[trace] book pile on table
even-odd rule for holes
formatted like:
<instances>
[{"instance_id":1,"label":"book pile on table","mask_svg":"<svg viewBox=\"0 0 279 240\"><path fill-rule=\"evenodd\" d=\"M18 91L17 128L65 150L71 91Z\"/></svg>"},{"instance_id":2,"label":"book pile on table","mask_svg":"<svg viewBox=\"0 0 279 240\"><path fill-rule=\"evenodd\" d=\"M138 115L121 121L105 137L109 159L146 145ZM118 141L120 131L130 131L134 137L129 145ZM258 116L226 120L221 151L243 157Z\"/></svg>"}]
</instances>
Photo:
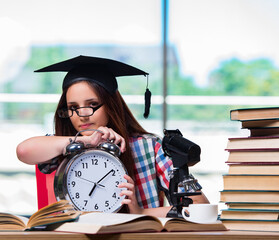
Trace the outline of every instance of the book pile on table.
<instances>
[{"instance_id":1,"label":"book pile on table","mask_svg":"<svg viewBox=\"0 0 279 240\"><path fill-rule=\"evenodd\" d=\"M270 108L256 108L231 110L230 114L231 120L236 120L241 122L242 128L250 130L250 136L237 138L229 138L226 150L230 153L227 162L229 168L228 174L223 175L224 188L220 194L220 201L226 203L227 209L222 210L220 218L223 223L228 229L235 230L275 231L279 231L279 137L279 107L274 107Z\"/></svg>"}]
</instances>

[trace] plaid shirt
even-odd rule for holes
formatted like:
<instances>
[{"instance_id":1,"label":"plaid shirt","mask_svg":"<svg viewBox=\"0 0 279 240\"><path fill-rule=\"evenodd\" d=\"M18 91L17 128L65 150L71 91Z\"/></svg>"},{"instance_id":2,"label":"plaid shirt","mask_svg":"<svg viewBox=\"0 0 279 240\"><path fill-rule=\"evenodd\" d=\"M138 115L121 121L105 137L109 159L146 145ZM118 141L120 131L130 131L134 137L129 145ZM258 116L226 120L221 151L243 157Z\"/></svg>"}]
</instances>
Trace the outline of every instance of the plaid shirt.
<instances>
[{"instance_id":1,"label":"plaid shirt","mask_svg":"<svg viewBox=\"0 0 279 240\"><path fill-rule=\"evenodd\" d=\"M143 136L130 138L130 144L132 151L135 163L136 196L138 201L139 205L144 208L153 208L163 206L163 199L159 199L159 185L164 188L168 190L169 182L169 172L172 168L172 163L171 158L165 157L162 149L161 142L160 138L149 135L145 135Z\"/></svg>"},{"instance_id":2,"label":"plaid shirt","mask_svg":"<svg viewBox=\"0 0 279 240\"><path fill-rule=\"evenodd\" d=\"M130 144L135 163L134 169L135 173L135 177L136 195L138 202L139 206L146 208L153 208L163 206L163 199L160 198L160 194L159 186L168 189L169 183L169 172L172 168L172 162L170 158L164 156L161 144L161 138L151 135L147 134L146 135L135 137L130 137ZM50 162L38 164L38 166L41 172L47 174L57 169L58 165L58 158L53 158Z\"/></svg>"}]
</instances>

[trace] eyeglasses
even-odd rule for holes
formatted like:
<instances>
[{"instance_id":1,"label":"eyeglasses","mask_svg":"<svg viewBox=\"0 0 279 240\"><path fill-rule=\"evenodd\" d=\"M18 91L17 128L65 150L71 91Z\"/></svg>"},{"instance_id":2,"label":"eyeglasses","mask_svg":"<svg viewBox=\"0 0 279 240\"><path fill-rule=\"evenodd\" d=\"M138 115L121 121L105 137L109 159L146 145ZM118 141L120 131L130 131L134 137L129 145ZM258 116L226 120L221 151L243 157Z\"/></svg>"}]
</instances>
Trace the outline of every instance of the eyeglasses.
<instances>
[{"instance_id":1,"label":"eyeglasses","mask_svg":"<svg viewBox=\"0 0 279 240\"><path fill-rule=\"evenodd\" d=\"M75 113L80 117L85 117L92 116L96 110L97 111L103 104L101 104L95 107L89 107L91 106L86 107L70 108L71 109L66 108L58 109L57 112L59 117L62 118L68 118L73 116L73 112L77 112Z\"/></svg>"}]
</instances>

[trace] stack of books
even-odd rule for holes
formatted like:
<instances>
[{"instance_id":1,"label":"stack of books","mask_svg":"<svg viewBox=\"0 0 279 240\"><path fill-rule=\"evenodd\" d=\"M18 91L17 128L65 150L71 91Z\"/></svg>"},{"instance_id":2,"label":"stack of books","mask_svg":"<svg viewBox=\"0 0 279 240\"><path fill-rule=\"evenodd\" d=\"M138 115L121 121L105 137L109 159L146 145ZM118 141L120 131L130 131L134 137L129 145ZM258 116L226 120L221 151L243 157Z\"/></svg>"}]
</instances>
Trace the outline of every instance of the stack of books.
<instances>
[{"instance_id":1,"label":"stack of books","mask_svg":"<svg viewBox=\"0 0 279 240\"><path fill-rule=\"evenodd\" d=\"M231 120L236 120L241 122L242 128L250 130L250 136L235 138L229 138L226 150L230 153L227 162L229 168L228 174L223 175L224 190L220 194L220 201L226 203L227 209L222 210L220 218L225 226L229 229L234 230L276 231L279 231L279 135L279 107L273 107L269 108L255 108L231 110L230 114Z\"/></svg>"}]
</instances>

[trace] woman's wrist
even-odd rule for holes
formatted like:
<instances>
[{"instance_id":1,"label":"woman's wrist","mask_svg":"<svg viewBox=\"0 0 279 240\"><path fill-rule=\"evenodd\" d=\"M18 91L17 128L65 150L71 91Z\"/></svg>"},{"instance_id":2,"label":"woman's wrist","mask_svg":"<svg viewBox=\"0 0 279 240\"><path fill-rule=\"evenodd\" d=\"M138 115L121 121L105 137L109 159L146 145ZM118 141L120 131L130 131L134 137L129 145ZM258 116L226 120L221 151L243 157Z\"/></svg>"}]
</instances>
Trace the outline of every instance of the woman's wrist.
<instances>
[{"instance_id":1,"label":"woman's wrist","mask_svg":"<svg viewBox=\"0 0 279 240\"><path fill-rule=\"evenodd\" d=\"M88 136L80 136L76 138L76 142L80 142L83 143L85 147L91 146L90 139L90 137Z\"/></svg>"},{"instance_id":2,"label":"woman's wrist","mask_svg":"<svg viewBox=\"0 0 279 240\"><path fill-rule=\"evenodd\" d=\"M74 138L76 137L68 137L68 142L67 140L66 144L63 149L63 153L61 154L65 155L69 155L70 154L77 149L84 148L82 147L86 146L86 142L85 144L84 141L80 141L85 137ZM74 143L76 144L73 144Z\"/></svg>"}]
</instances>

